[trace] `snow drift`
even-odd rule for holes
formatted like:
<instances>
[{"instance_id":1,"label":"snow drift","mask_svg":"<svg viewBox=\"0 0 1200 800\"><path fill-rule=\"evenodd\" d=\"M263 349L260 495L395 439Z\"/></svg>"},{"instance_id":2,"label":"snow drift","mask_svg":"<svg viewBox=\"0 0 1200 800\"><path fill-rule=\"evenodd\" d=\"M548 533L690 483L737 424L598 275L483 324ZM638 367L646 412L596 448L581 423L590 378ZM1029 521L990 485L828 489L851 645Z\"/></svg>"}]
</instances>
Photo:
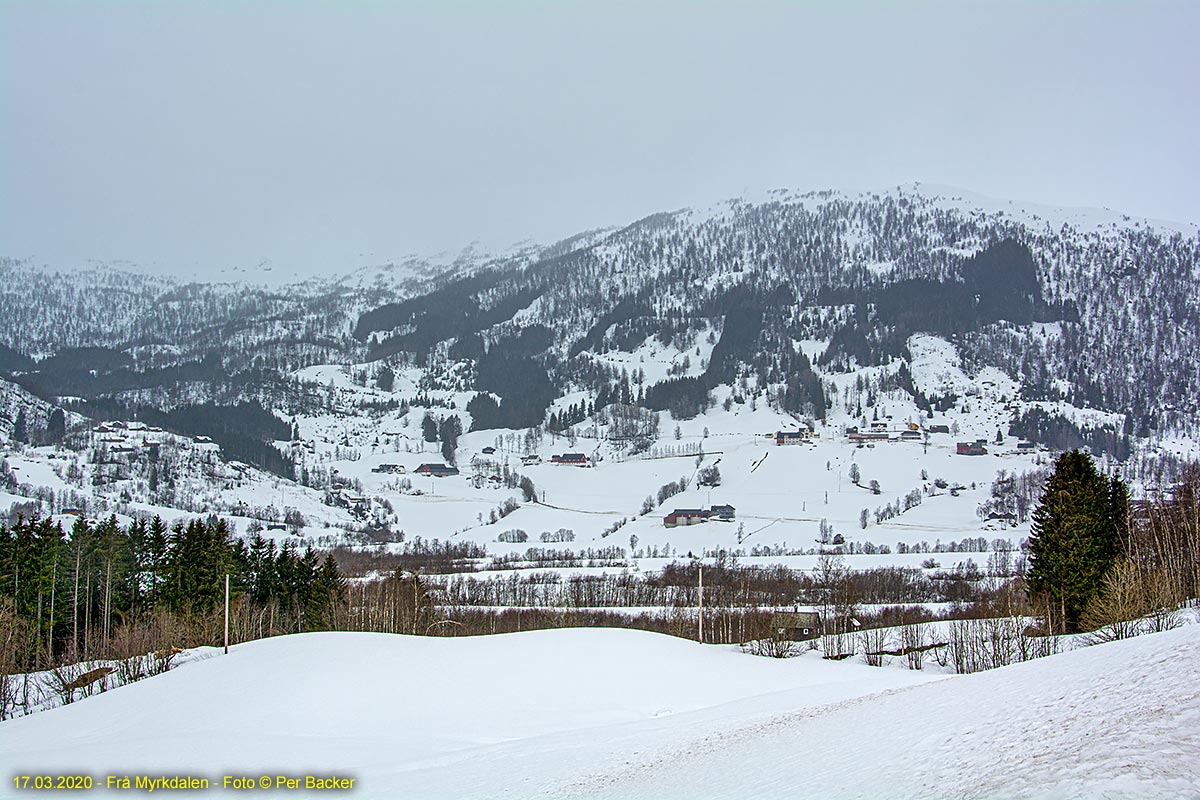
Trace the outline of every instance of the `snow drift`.
<instances>
[{"instance_id":1,"label":"snow drift","mask_svg":"<svg viewBox=\"0 0 1200 800\"><path fill-rule=\"evenodd\" d=\"M1200 792L1200 701L1196 697L1200 625L1177 631L1079 651L992 672L956 678L822 661L813 654L776 661L634 630L575 629L458 639L340 633L308 634L254 642L82 702L0 725L0 750L9 769L29 774L87 771L103 786L104 776L171 773L209 776L289 773L353 776L356 797L700 797L825 796L850 797L1183 796Z\"/></svg>"}]
</instances>

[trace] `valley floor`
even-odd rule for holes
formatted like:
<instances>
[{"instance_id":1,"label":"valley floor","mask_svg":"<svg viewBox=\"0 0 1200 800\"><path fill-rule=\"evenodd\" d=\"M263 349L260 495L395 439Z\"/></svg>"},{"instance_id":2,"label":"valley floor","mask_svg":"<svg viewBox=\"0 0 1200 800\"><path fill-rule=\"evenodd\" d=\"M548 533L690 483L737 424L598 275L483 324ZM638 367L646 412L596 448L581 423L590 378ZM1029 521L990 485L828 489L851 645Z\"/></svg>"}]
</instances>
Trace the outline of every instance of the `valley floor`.
<instances>
[{"instance_id":1,"label":"valley floor","mask_svg":"<svg viewBox=\"0 0 1200 800\"><path fill-rule=\"evenodd\" d=\"M1200 797L1200 625L1084 649L983 673L958 677L821 660L813 653L779 661L635 630L571 629L455 639L343 633L308 634L256 641L72 705L0 724L0 753L14 774L88 773L103 787L107 775L203 775L219 788L222 776L331 775L355 777L354 797L489 798L555 797L642 798L873 797L940 798Z\"/></svg>"}]
</instances>

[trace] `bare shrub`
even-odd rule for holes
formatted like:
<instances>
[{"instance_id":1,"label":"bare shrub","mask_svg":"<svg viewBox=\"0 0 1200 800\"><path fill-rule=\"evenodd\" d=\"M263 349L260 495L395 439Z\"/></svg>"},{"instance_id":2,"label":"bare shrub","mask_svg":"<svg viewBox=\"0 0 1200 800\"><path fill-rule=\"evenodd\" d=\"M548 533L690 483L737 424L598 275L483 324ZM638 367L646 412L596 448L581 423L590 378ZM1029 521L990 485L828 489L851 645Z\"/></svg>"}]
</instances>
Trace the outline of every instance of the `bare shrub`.
<instances>
[{"instance_id":1,"label":"bare shrub","mask_svg":"<svg viewBox=\"0 0 1200 800\"><path fill-rule=\"evenodd\" d=\"M108 687L108 675L114 671L113 667L106 665L99 665L95 662L77 662L77 663L61 665L51 670L49 674L49 686L64 705L72 703L76 698L77 691L83 697L88 697L97 692L104 692Z\"/></svg>"},{"instance_id":2,"label":"bare shrub","mask_svg":"<svg viewBox=\"0 0 1200 800\"><path fill-rule=\"evenodd\" d=\"M873 628L860 631L858 635L864 661L870 666L879 667L884 666L890 662L887 651L893 647L891 634L889 629L881 628Z\"/></svg>"},{"instance_id":3,"label":"bare shrub","mask_svg":"<svg viewBox=\"0 0 1200 800\"><path fill-rule=\"evenodd\" d=\"M181 651L180 646L187 643L185 630L176 618L165 612L157 611L127 622L116 630L110 642L110 655L116 662L117 679L123 684L135 681L167 671L175 654Z\"/></svg>"},{"instance_id":4,"label":"bare shrub","mask_svg":"<svg viewBox=\"0 0 1200 800\"><path fill-rule=\"evenodd\" d=\"M899 631L901 649L904 653L909 669L914 670L922 670L925 652L924 648L927 642L927 625L918 622L902 626Z\"/></svg>"},{"instance_id":5,"label":"bare shrub","mask_svg":"<svg viewBox=\"0 0 1200 800\"><path fill-rule=\"evenodd\" d=\"M752 641L749 645L749 651L755 655L777 658L786 658L794 656L798 653L797 643L782 638L769 638Z\"/></svg>"},{"instance_id":6,"label":"bare shrub","mask_svg":"<svg viewBox=\"0 0 1200 800\"><path fill-rule=\"evenodd\" d=\"M51 670L49 677L50 686L59 699L61 703L65 705L74 702L76 682L84 671L81 663L63 665Z\"/></svg>"},{"instance_id":7,"label":"bare shrub","mask_svg":"<svg viewBox=\"0 0 1200 800\"><path fill-rule=\"evenodd\" d=\"M1182 597L1178 579L1162 566L1143 567L1130 558L1123 558L1114 565L1104 578L1101 590L1085 612L1081 623L1091 631L1084 640L1091 644L1115 641L1136 636L1142 633L1170 630L1183 624L1179 610Z\"/></svg>"},{"instance_id":8,"label":"bare shrub","mask_svg":"<svg viewBox=\"0 0 1200 800\"><path fill-rule=\"evenodd\" d=\"M1060 651L1060 641L1058 637L1049 635L1047 630L1042 626L1042 621L1034 624L1022 624L1018 629L1018 635L1016 640L1017 656L1020 661L1026 661L1055 654Z\"/></svg>"},{"instance_id":9,"label":"bare shrub","mask_svg":"<svg viewBox=\"0 0 1200 800\"><path fill-rule=\"evenodd\" d=\"M782 636L768 636L748 642L743 649L754 655L775 658L788 658L799 653L799 644Z\"/></svg>"},{"instance_id":10,"label":"bare shrub","mask_svg":"<svg viewBox=\"0 0 1200 800\"><path fill-rule=\"evenodd\" d=\"M440 624L429 585L417 575L398 571L383 580L363 583L346 593L341 629L348 630L424 635L432 632L449 633L438 629L455 627Z\"/></svg>"},{"instance_id":11,"label":"bare shrub","mask_svg":"<svg viewBox=\"0 0 1200 800\"><path fill-rule=\"evenodd\" d=\"M1059 651L1058 639L1048 636L1033 636L1027 627L1025 619L1018 617L986 617L954 620L950 622L946 658L937 657L942 666L950 662L958 673L970 673L1003 666L1052 654Z\"/></svg>"},{"instance_id":12,"label":"bare shrub","mask_svg":"<svg viewBox=\"0 0 1200 800\"><path fill-rule=\"evenodd\" d=\"M1133 559L1141 565L1147 574L1154 570L1161 571L1156 582L1161 582L1162 606L1174 607L1187 598L1200 595L1200 466L1192 465L1185 469L1179 482L1167 492L1152 492L1152 499L1144 506L1145 516L1143 523L1130 525L1130 540L1126 548Z\"/></svg>"},{"instance_id":13,"label":"bare shrub","mask_svg":"<svg viewBox=\"0 0 1200 800\"><path fill-rule=\"evenodd\" d=\"M11 600L7 598L0 598L0 720L4 720L15 714L18 701L21 680L20 676L19 651L21 644L25 639L26 622L15 614Z\"/></svg>"},{"instance_id":14,"label":"bare shrub","mask_svg":"<svg viewBox=\"0 0 1200 800\"><path fill-rule=\"evenodd\" d=\"M10 666L0 664L0 721L7 719L15 714L15 709L19 682L17 676Z\"/></svg>"},{"instance_id":15,"label":"bare shrub","mask_svg":"<svg viewBox=\"0 0 1200 800\"><path fill-rule=\"evenodd\" d=\"M982 642L976 631L976 620L969 619L953 620L949 625L948 648L949 659L957 673L962 674L972 673L986 668L987 659Z\"/></svg>"},{"instance_id":16,"label":"bare shrub","mask_svg":"<svg viewBox=\"0 0 1200 800\"><path fill-rule=\"evenodd\" d=\"M852 656L856 653L855 638L852 634L839 632L825 634L821 638L821 648L825 658L835 660L841 660Z\"/></svg>"},{"instance_id":17,"label":"bare shrub","mask_svg":"<svg viewBox=\"0 0 1200 800\"><path fill-rule=\"evenodd\" d=\"M1138 619L1146 609L1136 566L1130 559L1121 559L1105 576L1101 590L1085 612L1082 621L1083 627L1091 631L1084 640L1090 643L1100 643L1120 640L1136 636L1140 633Z\"/></svg>"},{"instance_id":18,"label":"bare shrub","mask_svg":"<svg viewBox=\"0 0 1200 800\"><path fill-rule=\"evenodd\" d=\"M116 661L116 675L118 683L122 685L140 680L150 675L149 662L153 659L151 654L134 656Z\"/></svg>"},{"instance_id":19,"label":"bare shrub","mask_svg":"<svg viewBox=\"0 0 1200 800\"><path fill-rule=\"evenodd\" d=\"M1176 628L1184 624L1180 608L1184 595L1177 581L1166 568L1161 567L1143 575L1143 590L1146 607L1146 624L1150 632L1160 632Z\"/></svg>"}]
</instances>

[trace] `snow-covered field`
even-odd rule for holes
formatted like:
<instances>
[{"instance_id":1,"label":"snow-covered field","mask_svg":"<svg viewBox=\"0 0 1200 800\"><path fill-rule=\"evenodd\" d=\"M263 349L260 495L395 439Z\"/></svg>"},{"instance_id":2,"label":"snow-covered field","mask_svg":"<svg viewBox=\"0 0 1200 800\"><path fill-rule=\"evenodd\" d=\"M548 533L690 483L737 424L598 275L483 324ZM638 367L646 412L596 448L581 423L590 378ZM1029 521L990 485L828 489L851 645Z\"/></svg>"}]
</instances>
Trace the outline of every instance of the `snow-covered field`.
<instances>
[{"instance_id":1,"label":"snow-covered field","mask_svg":"<svg viewBox=\"0 0 1200 800\"><path fill-rule=\"evenodd\" d=\"M814 653L779 661L644 632L603 629L571 629L459 639L340 633L297 635L253 642L79 703L0 724L0 748L9 771L19 774L89 773L103 787L107 776L203 775L219 787L224 776L331 775L355 778L354 797L604 797L687 798L812 796L845 798L1200 797L1200 626L1075 651L993 671L957 677L820 660Z\"/></svg>"},{"instance_id":2,"label":"snow-covered field","mask_svg":"<svg viewBox=\"0 0 1200 800\"><path fill-rule=\"evenodd\" d=\"M588 420L576 426L576 438L543 433L531 447L526 431L481 431L462 434L456 456L461 475L434 479L413 474L421 463L442 461L436 445L421 441L420 420L426 410L415 407L405 416L355 417L355 406L415 393L419 374L398 370L393 394L353 384L346 369L330 366L309 368L297 376L338 390L338 412L299 420L309 462L361 484L363 495L386 498L396 512L393 528L411 537L469 540L484 544L495 553L522 551L544 532L567 528L576 535L569 547L627 546L634 535L645 557L720 549L773 548L784 552L815 548L823 519L848 541L889 546L958 541L965 537L1004 538L1018 544L1028 533L1028 524L1013 528L981 520L977 512L999 470L1022 472L1046 464L1046 453L1018 453L1012 436L980 458L956 456L955 441L994 440L998 428L1006 430L1017 391L1015 383L991 367L971 376L962 370L954 344L932 336L913 336L914 380L931 393L956 392L967 405L928 419L904 392L885 392L870 419L853 417L837 402L808 445L777 448L772 437L776 430L796 430L799 421L760 402L722 405L732 387L720 387L713 393L718 405L690 420L675 421L663 412L659 437L650 452L629 457ZM478 479L507 469L529 477L538 489L539 503L525 503L509 516L489 523L489 513L520 491ZM735 522L666 529L661 520L672 508L706 507L719 502L736 506ZM697 362L710 348L701 334L692 349L637 352L603 357L629 357L629 367L654 371L689 354ZM894 440L858 447L846 439L846 427L883 425ZM691 487L641 516L642 502L665 484L684 477ZM469 426L469 417L461 411L470 394L434 392L437 400L455 405L428 409L437 418L454 412ZM916 490L924 503L889 519L876 520L874 512ZM909 424L936 424L952 428L919 441L898 441ZM880 367L832 377L847 397L857 379L879 381ZM584 452L596 465L589 469L551 464L551 456L563 452ZM722 479L719 487L699 487L695 480L699 467L718 467ZM528 533L528 545L497 542L498 535L514 528ZM372 472L384 466L404 469L404 476ZM933 485L938 478L959 489L954 494ZM851 464L860 468L860 486L849 480ZM613 536L606 531L623 518L629 522ZM541 464L522 465L525 455L540 456ZM555 408L578 398L568 392ZM864 530L859 519L865 509L870 519ZM964 559L942 559L947 568ZM867 487L878 480L879 494Z\"/></svg>"}]
</instances>

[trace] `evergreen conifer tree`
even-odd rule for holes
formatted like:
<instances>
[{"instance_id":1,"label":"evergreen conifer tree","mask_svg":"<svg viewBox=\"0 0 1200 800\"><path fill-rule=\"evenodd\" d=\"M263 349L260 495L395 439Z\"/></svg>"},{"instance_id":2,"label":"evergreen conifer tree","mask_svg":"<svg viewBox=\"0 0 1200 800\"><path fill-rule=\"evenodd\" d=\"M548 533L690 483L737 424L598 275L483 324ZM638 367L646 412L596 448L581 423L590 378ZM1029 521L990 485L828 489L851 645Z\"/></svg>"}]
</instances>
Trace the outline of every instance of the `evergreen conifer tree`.
<instances>
[{"instance_id":1,"label":"evergreen conifer tree","mask_svg":"<svg viewBox=\"0 0 1200 800\"><path fill-rule=\"evenodd\" d=\"M1028 588L1032 602L1043 602L1052 628L1056 633L1077 631L1080 617L1087 605L1100 589L1103 578L1114 562L1120 543L1113 507L1121 502L1115 496L1126 491L1119 477L1110 481L1098 472L1090 456L1078 449L1060 455L1033 517Z\"/></svg>"},{"instance_id":2,"label":"evergreen conifer tree","mask_svg":"<svg viewBox=\"0 0 1200 800\"><path fill-rule=\"evenodd\" d=\"M1115 544L1118 550L1129 551L1129 520L1130 510L1128 489L1119 472L1112 477L1110 484L1110 513L1114 527Z\"/></svg>"},{"instance_id":3,"label":"evergreen conifer tree","mask_svg":"<svg viewBox=\"0 0 1200 800\"><path fill-rule=\"evenodd\" d=\"M48 420L46 433L47 441L56 444L62 442L66 434L65 414L61 408L55 408L51 413Z\"/></svg>"},{"instance_id":4,"label":"evergreen conifer tree","mask_svg":"<svg viewBox=\"0 0 1200 800\"><path fill-rule=\"evenodd\" d=\"M439 427L438 434L441 441L441 450L444 460L451 465L455 462L455 454L458 438L462 431L461 421L456 414L443 419Z\"/></svg>"},{"instance_id":5,"label":"evergreen conifer tree","mask_svg":"<svg viewBox=\"0 0 1200 800\"><path fill-rule=\"evenodd\" d=\"M425 441L432 443L438 441L438 424L430 414L426 413L422 420L422 434Z\"/></svg>"},{"instance_id":6,"label":"evergreen conifer tree","mask_svg":"<svg viewBox=\"0 0 1200 800\"><path fill-rule=\"evenodd\" d=\"M327 629L334 626L336 607L345 598L346 586L336 562L330 553L326 555L320 566L316 571L310 588L306 616L309 630Z\"/></svg>"},{"instance_id":7,"label":"evergreen conifer tree","mask_svg":"<svg viewBox=\"0 0 1200 800\"><path fill-rule=\"evenodd\" d=\"M377 375L376 382L377 386L380 390L389 392L393 390L395 376L394 372L390 367L385 365Z\"/></svg>"}]
</instances>

